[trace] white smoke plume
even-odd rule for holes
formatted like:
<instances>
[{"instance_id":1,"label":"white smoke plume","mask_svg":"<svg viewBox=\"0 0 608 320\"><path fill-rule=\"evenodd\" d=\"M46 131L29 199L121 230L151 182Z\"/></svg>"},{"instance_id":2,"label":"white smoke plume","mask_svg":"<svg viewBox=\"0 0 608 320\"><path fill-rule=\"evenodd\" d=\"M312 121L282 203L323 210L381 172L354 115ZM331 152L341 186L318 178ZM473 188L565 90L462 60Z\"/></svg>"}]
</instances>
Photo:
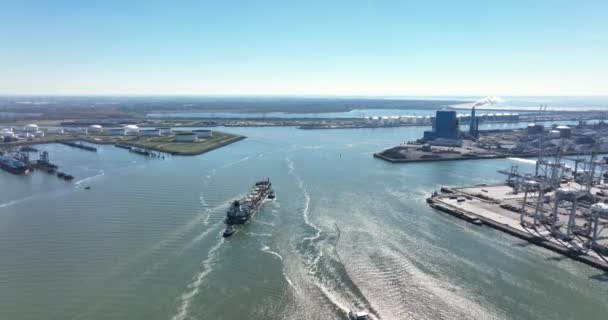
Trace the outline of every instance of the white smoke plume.
<instances>
[{"instance_id":1,"label":"white smoke plume","mask_svg":"<svg viewBox=\"0 0 608 320\"><path fill-rule=\"evenodd\" d=\"M477 101L473 104L473 107L482 106L488 104L493 104L497 103L502 102L502 99L498 97L494 96L489 96Z\"/></svg>"}]
</instances>

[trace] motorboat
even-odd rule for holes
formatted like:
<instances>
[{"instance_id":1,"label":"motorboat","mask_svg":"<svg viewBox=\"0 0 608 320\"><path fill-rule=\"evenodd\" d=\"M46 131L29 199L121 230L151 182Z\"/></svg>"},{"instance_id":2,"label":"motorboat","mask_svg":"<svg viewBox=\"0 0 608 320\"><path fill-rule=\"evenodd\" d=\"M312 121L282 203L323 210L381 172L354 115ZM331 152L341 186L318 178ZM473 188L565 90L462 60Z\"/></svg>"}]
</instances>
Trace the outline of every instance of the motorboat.
<instances>
[{"instance_id":1,"label":"motorboat","mask_svg":"<svg viewBox=\"0 0 608 320\"><path fill-rule=\"evenodd\" d=\"M351 310L348 314L349 320L372 320L372 319L368 312L362 311L357 311Z\"/></svg>"}]
</instances>

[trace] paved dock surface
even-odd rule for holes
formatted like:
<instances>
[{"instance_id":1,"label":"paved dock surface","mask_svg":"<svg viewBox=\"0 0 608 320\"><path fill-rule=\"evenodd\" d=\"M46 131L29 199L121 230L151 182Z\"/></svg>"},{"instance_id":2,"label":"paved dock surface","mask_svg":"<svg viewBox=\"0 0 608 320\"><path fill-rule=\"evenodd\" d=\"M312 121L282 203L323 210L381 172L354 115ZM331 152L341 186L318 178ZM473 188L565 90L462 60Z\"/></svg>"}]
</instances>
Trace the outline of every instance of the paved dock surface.
<instances>
[{"instance_id":1,"label":"paved dock surface","mask_svg":"<svg viewBox=\"0 0 608 320\"><path fill-rule=\"evenodd\" d=\"M608 258L592 250L585 249L584 245L588 238L581 236L575 236L569 241L564 241L551 236L550 225L538 223L536 228L521 225L519 213L502 208L501 205L509 204L520 208L525 193L514 194L512 188L503 184L498 185L483 185L479 186L447 189L451 193L439 194L428 199L429 204L436 209L470 222L476 218L481 220L484 224L564 255L608 272ZM560 208L560 221L567 219L565 208ZM608 246L608 239L603 239L598 242L603 246ZM529 213L526 217L526 221L532 221ZM547 205L547 215L549 210Z\"/></svg>"}]
</instances>

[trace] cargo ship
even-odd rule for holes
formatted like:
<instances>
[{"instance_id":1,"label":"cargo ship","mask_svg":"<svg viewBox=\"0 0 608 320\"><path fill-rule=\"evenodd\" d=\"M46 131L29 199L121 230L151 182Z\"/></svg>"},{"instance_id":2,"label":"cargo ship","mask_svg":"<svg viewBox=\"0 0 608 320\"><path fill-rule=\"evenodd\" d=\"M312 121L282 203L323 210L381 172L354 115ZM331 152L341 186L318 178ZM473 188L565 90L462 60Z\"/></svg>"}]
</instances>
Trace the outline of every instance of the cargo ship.
<instances>
[{"instance_id":1,"label":"cargo ship","mask_svg":"<svg viewBox=\"0 0 608 320\"><path fill-rule=\"evenodd\" d=\"M272 185L269 179L256 182L251 191L244 197L242 199L233 201L228 208L225 222L227 226L226 230L223 235L225 237L229 237L237 231L234 225L244 224L252 218L262 205L264 201L272 192Z\"/></svg>"},{"instance_id":2,"label":"cargo ship","mask_svg":"<svg viewBox=\"0 0 608 320\"><path fill-rule=\"evenodd\" d=\"M29 172L30 170L29 166L23 162L12 157L8 156L0 156L0 168L1 168L9 172L16 174L25 174Z\"/></svg>"}]
</instances>

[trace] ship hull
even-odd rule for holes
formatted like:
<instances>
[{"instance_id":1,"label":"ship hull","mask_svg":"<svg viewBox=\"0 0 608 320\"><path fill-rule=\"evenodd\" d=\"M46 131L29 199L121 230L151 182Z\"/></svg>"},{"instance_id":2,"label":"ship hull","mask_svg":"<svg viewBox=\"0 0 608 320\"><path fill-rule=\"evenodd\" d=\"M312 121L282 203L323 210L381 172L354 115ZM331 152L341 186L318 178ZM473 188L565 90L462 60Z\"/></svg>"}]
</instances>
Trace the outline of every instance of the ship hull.
<instances>
[{"instance_id":1,"label":"ship hull","mask_svg":"<svg viewBox=\"0 0 608 320\"><path fill-rule=\"evenodd\" d=\"M238 225L247 223L260 209L264 202L268 197L272 190L270 182L268 182L268 185L255 185L260 186L259 193L256 197L252 207L247 208L245 214L241 215L230 215L230 209L224 222L228 225ZM238 201L241 203L245 203L247 199L242 199Z\"/></svg>"},{"instance_id":2,"label":"ship hull","mask_svg":"<svg viewBox=\"0 0 608 320\"><path fill-rule=\"evenodd\" d=\"M0 168L8 172L15 174L25 174L29 173L30 170L29 167L25 166L15 166L2 162L0 162Z\"/></svg>"}]
</instances>

